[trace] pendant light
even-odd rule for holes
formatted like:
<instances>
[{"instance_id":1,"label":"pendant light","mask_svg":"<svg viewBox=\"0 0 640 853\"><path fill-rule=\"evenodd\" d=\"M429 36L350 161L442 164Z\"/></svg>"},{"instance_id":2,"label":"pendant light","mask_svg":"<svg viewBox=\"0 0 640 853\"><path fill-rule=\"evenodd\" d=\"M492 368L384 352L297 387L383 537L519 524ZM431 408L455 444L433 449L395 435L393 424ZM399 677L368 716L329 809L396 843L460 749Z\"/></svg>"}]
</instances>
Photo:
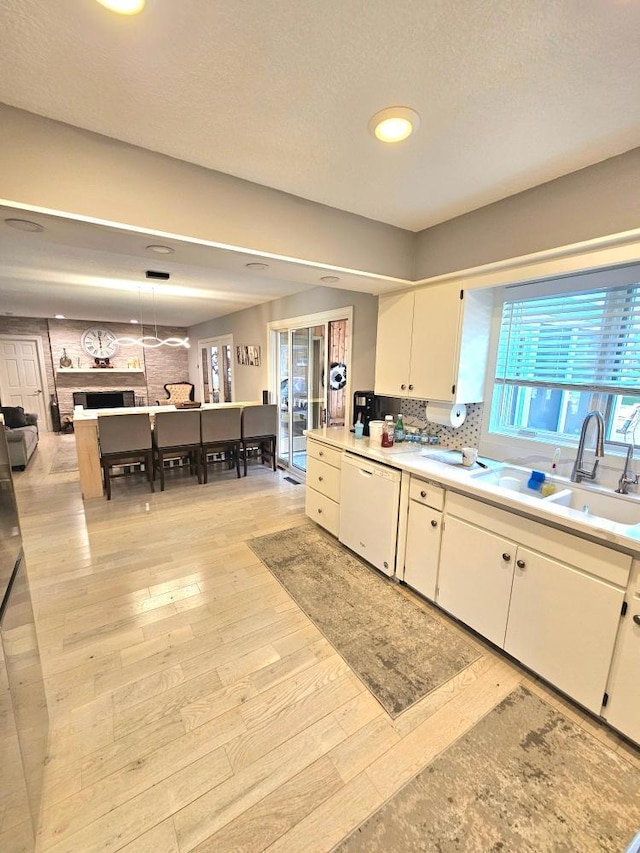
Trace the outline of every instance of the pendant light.
<instances>
[{"instance_id":1,"label":"pendant light","mask_svg":"<svg viewBox=\"0 0 640 853\"><path fill-rule=\"evenodd\" d=\"M152 288L152 296L154 323L154 335L145 335L142 314L142 300L141 287L139 290L140 326L141 328L141 337L123 336L116 339L117 343L123 345L138 345L147 349L151 349L158 348L162 346L190 348L189 338L169 337L162 340L158 334L155 298L155 288Z\"/></svg>"}]
</instances>

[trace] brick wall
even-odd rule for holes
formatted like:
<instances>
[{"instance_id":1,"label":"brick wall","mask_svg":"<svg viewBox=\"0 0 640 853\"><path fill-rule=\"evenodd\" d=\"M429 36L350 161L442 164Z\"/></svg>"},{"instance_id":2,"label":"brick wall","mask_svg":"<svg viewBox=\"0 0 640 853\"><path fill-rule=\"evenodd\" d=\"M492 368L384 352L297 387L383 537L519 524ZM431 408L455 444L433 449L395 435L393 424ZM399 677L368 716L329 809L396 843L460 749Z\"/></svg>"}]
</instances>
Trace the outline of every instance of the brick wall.
<instances>
[{"instance_id":1,"label":"brick wall","mask_svg":"<svg viewBox=\"0 0 640 853\"><path fill-rule=\"evenodd\" d=\"M141 335L140 326L96 321L54 320L0 316L0 335L33 335L42 338L45 361L45 372L50 393L57 393L61 417L71 414L73 409L73 391L133 390L144 404L155 404L156 400L166 400L165 383L188 380L188 355L186 349L163 346L156 349L143 348L138 345L121 345L111 360L114 368L127 368L129 359L138 358L143 372L117 373L107 369L91 369L92 360L81 347L81 336L84 331L93 326L108 328L119 337ZM65 350L74 367L87 368L87 373L60 373L60 362ZM158 337L185 337L185 328L158 326ZM149 327L145 327L145 333L151 334Z\"/></svg>"}]
</instances>

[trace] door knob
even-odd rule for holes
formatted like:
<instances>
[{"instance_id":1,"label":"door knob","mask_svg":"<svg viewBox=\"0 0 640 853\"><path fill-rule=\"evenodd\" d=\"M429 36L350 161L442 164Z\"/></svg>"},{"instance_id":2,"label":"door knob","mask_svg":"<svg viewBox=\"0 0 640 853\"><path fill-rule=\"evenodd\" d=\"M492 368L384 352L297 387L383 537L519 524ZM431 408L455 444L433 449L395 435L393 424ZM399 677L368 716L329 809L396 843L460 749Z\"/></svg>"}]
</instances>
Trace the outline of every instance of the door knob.
<instances>
[{"instance_id":1,"label":"door knob","mask_svg":"<svg viewBox=\"0 0 640 853\"><path fill-rule=\"evenodd\" d=\"M511 556L510 554L505 552L505 553L502 554L502 559L506 562L510 562L511 558Z\"/></svg>"},{"instance_id":2,"label":"door knob","mask_svg":"<svg viewBox=\"0 0 640 853\"><path fill-rule=\"evenodd\" d=\"M432 527L435 528L438 526L438 522L434 519L430 521Z\"/></svg>"},{"instance_id":3,"label":"door knob","mask_svg":"<svg viewBox=\"0 0 640 853\"><path fill-rule=\"evenodd\" d=\"M519 559L518 561L517 559L517 564L518 568L523 569L526 567L526 564L524 560Z\"/></svg>"}]
</instances>

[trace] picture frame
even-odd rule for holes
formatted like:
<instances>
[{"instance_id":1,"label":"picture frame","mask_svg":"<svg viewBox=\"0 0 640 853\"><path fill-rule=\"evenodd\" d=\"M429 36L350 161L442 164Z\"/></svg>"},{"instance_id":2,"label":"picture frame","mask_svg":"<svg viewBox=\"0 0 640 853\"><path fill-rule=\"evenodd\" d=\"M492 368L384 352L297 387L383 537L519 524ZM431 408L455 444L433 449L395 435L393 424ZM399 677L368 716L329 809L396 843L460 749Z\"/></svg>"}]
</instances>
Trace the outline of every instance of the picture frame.
<instances>
[{"instance_id":1,"label":"picture frame","mask_svg":"<svg viewBox=\"0 0 640 853\"><path fill-rule=\"evenodd\" d=\"M237 345L236 350L237 364L245 366L260 366L261 358L260 346L254 345Z\"/></svg>"}]
</instances>

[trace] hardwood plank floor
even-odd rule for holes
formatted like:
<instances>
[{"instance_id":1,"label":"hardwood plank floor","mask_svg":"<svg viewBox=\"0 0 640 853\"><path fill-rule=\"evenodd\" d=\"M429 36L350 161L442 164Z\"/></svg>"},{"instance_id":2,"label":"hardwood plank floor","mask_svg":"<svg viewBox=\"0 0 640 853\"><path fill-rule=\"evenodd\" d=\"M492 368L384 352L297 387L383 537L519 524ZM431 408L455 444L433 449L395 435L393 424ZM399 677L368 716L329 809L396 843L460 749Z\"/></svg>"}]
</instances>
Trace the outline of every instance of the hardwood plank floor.
<instances>
[{"instance_id":1,"label":"hardwood plank floor","mask_svg":"<svg viewBox=\"0 0 640 853\"><path fill-rule=\"evenodd\" d=\"M49 474L57 447L74 437L44 435L28 470L15 476L51 719L51 732L38 849L44 853L238 851L328 851L432 759L454 742L521 682L570 714L584 729L638 766L638 751L441 614L437 614L482 651L481 659L393 721L246 544L252 537L304 523L304 490L265 466L251 465L247 478L236 479L235 472L212 471L209 484L200 486L177 470L168 471L166 492L151 494L139 477L115 480L112 500L82 501L76 473Z\"/></svg>"}]
</instances>

